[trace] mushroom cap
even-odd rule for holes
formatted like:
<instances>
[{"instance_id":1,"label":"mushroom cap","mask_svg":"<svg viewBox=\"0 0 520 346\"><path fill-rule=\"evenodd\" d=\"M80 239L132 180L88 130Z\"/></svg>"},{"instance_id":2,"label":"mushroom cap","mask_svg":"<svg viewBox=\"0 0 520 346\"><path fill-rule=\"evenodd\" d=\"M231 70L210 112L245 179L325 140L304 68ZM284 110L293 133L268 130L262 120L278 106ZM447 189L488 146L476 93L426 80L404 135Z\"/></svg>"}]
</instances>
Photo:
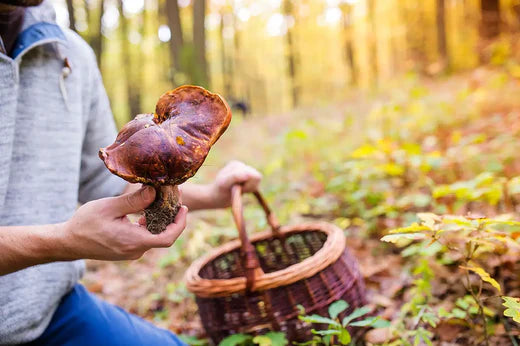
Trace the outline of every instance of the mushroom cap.
<instances>
[{"instance_id":1,"label":"mushroom cap","mask_svg":"<svg viewBox=\"0 0 520 346\"><path fill-rule=\"evenodd\" d=\"M105 148L101 148L99 152L100 157L111 172L132 183L141 183L155 185L179 185L194 175L203 163L211 147L227 128L231 120L231 110L223 98L200 87L196 86L186 85L167 92L158 99L155 114L140 114L122 128L113 144Z\"/></svg>"}]
</instances>

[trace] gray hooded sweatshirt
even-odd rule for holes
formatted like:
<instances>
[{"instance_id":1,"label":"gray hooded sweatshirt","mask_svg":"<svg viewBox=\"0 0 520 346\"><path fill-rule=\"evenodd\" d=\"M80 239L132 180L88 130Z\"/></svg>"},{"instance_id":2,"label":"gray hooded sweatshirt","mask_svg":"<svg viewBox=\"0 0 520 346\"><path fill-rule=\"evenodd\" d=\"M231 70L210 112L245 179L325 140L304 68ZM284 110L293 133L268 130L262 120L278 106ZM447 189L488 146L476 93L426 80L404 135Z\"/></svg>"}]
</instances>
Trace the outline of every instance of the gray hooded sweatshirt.
<instances>
[{"instance_id":1,"label":"gray hooded sweatshirt","mask_svg":"<svg viewBox=\"0 0 520 346\"><path fill-rule=\"evenodd\" d=\"M92 200L119 194L124 189L125 181L109 173L97 155L99 148L108 145L115 139L116 131L112 115L93 52L87 44L75 33L66 29L60 29L55 23L55 13L48 1L37 7L27 9L22 30L15 44L11 57L0 53L0 226L52 224L65 221L73 215L78 202L83 203ZM83 261L58 262L32 267L0 277L0 344L29 342L40 336L47 326L62 297L76 284L85 269Z\"/></svg>"}]
</instances>

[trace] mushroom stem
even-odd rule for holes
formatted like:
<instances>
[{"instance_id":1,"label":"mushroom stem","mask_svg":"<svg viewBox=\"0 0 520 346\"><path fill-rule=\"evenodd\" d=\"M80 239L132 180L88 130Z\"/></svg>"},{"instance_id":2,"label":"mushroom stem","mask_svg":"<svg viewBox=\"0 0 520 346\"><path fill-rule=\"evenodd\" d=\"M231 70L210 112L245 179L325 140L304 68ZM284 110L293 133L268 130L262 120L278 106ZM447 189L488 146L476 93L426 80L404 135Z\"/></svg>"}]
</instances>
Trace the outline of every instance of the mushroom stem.
<instances>
[{"instance_id":1,"label":"mushroom stem","mask_svg":"<svg viewBox=\"0 0 520 346\"><path fill-rule=\"evenodd\" d=\"M164 185L159 187L155 186L156 193L156 197L153 203L145 209L146 224L147 230L153 234L158 234L165 230L167 226L173 222L181 206L181 198L179 189L177 185Z\"/></svg>"}]
</instances>

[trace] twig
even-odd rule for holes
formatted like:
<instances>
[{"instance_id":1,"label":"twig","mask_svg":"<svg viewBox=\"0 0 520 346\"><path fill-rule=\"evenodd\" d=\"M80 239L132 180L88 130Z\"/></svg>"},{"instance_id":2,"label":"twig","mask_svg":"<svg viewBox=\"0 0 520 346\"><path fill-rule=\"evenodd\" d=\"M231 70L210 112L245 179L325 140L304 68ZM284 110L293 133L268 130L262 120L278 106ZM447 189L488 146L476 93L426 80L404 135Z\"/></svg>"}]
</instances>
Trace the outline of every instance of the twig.
<instances>
[{"instance_id":1,"label":"twig","mask_svg":"<svg viewBox=\"0 0 520 346\"><path fill-rule=\"evenodd\" d=\"M471 285L470 279L469 270L465 269L465 274L467 282L467 289L479 307L479 314L481 317L483 322L483 326L486 346L489 346L489 338L487 328L487 322L482 303L480 300L480 296L482 292L482 287L483 283L481 279L479 289L477 296L475 293ZM471 261L473 256L475 252L478 248L480 244L476 244L470 240L469 245L468 254L467 254L465 266L467 266L469 261ZM478 229L481 229L483 223L479 222Z\"/></svg>"},{"instance_id":2,"label":"twig","mask_svg":"<svg viewBox=\"0 0 520 346\"><path fill-rule=\"evenodd\" d=\"M489 346L489 338L487 330L487 321L485 315L483 306L478 296L476 296L471 285L470 280L469 271L467 270L465 271L467 282L467 288L473 298L478 305L479 307L479 314L481 317L483 322L483 326L486 346ZM479 292L480 293L482 288L481 286ZM482 287L482 282L481 281L481 285Z\"/></svg>"},{"instance_id":3,"label":"twig","mask_svg":"<svg viewBox=\"0 0 520 346\"><path fill-rule=\"evenodd\" d=\"M413 327L412 330L415 330L418 326L422 318L422 314L423 315L426 308L426 305L423 305L423 306L418 313L417 316L416 322L415 322Z\"/></svg>"},{"instance_id":4,"label":"twig","mask_svg":"<svg viewBox=\"0 0 520 346\"><path fill-rule=\"evenodd\" d=\"M519 346L519 345L516 340L516 339L511 333L511 327L509 323L506 319L502 318L500 319L502 320L507 333L507 334L511 340L513 345L515 346Z\"/></svg>"}]
</instances>

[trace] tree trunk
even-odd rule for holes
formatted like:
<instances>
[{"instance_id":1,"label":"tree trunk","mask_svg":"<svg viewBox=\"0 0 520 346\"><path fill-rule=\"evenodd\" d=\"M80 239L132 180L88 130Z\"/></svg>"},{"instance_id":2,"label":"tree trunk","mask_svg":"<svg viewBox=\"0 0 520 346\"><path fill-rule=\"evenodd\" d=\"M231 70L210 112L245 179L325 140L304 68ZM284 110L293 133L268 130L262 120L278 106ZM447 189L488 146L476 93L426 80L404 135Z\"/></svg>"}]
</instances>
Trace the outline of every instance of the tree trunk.
<instances>
[{"instance_id":1,"label":"tree trunk","mask_svg":"<svg viewBox=\"0 0 520 346\"><path fill-rule=\"evenodd\" d=\"M243 72L245 65L243 63L241 51L242 48L241 43L241 33L236 13L230 11L230 17L231 25L233 29L233 43L232 54L230 54L230 63L232 74L229 75L231 82L233 99L244 99L247 101L251 100L248 93L249 77L250 77L247 71ZM232 8L236 8L237 4L237 0L232 1Z\"/></svg>"},{"instance_id":2,"label":"tree trunk","mask_svg":"<svg viewBox=\"0 0 520 346\"><path fill-rule=\"evenodd\" d=\"M375 19L375 0L367 0L367 6L369 25L369 37L368 41L369 49L369 61L371 80L371 85L377 85L378 81L378 67L377 44L376 28Z\"/></svg>"},{"instance_id":3,"label":"tree trunk","mask_svg":"<svg viewBox=\"0 0 520 346\"><path fill-rule=\"evenodd\" d=\"M166 0L166 9L168 21L168 25L170 29L171 34L171 38L169 43L170 51L171 62L172 64L171 68L176 72L182 72L182 67L180 59L180 53L184 44L182 28L180 17L180 13L178 4L177 0ZM175 85L174 77L172 77L172 81ZM174 76L175 72L171 74Z\"/></svg>"},{"instance_id":4,"label":"tree trunk","mask_svg":"<svg viewBox=\"0 0 520 346\"><path fill-rule=\"evenodd\" d=\"M480 40L478 49L480 62L485 63L489 62L490 58L488 48L491 43L499 37L500 33L500 25L501 21L500 14L500 5L499 0L481 0L480 4L481 10L481 17L479 30L480 36Z\"/></svg>"},{"instance_id":5,"label":"tree trunk","mask_svg":"<svg viewBox=\"0 0 520 346\"><path fill-rule=\"evenodd\" d=\"M520 3L513 5L513 12L515 16L516 21L515 26L516 31L518 31L518 26L520 23Z\"/></svg>"},{"instance_id":6,"label":"tree trunk","mask_svg":"<svg viewBox=\"0 0 520 346\"><path fill-rule=\"evenodd\" d=\"M520 24L520 3L513 5L513 12L515 15L516 21L516 25Z\"/></svg>"},{"instance_id":7,"label":"tree trunk","mask_svg":"<svg viewBox=\"0 0 520 346\"><path fill-rule=\"evenodd\" d=\"M92 38L92 40L91 44L94 51L96 55L97 61L99 68L101 68L101 59L103 47L102 23L102 19L104 12L104 4L105 0L101 0L100 3L100 7L98 20L97 35Z\"/></svg>"},{"instance_id":8,"label":"tree trunk","mask_svg":"<svg viewBox=\"0 0 520 346\"><path fill-rule=\"evenodd\" d=\"M299 92L297 78L297 71L296 50L294 46L293 32L293 28L287 27L286 39L288 72L292 87L291 88L291 95L292 103L293 107L297 107L299 103ZM286 18L290 17L295 18L294 13L294 5L292 0L284 0L283 5L283 11Z\"/></svg>"},{"instance_id":9,"label":"tree trunk","mask_svg":"<svg viewBox=\"0 0 520 346\"><path fill-rule=\"evenodd\" d=\"M91 23L91 13L89 5L89 1L87 0L83 0L83 6L85 10L87 25L87 27L90 27Z\"/></svg>"},{"instance_id":10,"label":"tree trunk","mask_svg":"<svg viewBox=\"0 0 520 346\"><path fill-rule=\"evenodd\" d=\"M436 14L437 36L437 43L438 53L440 58L440 62L443 70L449 66L449 59L447 45L446 31L445 10L445 0L436 0Z\"/></svg>"},{"instance_id":11,"label":"tree trunk","mask_svg":"<svg viewBox=\"0 0 520 346\"><path fill-rule=\"evenodd\" d=\"M139 68L135 69L132 63L131 54L130 43L128 39L128 19L124 16L123 7L123 0L119 0L120 20L121 50L123 71L125 71L127 102L129 109L129 119L132 119L135 115L139 114L141 109L140 100L140 86L141 84L139 80L135 80L134 76L139 73ZM136 54L139 54L140 50L136 49Z\"/></svg>"},{"instance_id":12,"label":"tree trunk","mask_svg":"<svg viewBox=\"0 0 520 346\"><path fill-rule=\"evenodd\" d=\"M344 45L345 47L345 58L346 64L350 72L350 76L349 80L351 85L353 86L357 85L358 81L357 70L355 65L355 61L353 45L352 14L351 15L352 9L351 5L343 4L341 8L343 15L343 28L345 39Z\"/></svg>"},{"instance_id":13,"label":"tree trunk","mask_svg":"<svg viewBox=\"0 0 520 346\"><path fill-rule=\"evenodd\" d=\"M220 24L219 28L220 42L221 58L221 62L223 78L223 82L224 94L228 97L232 97L232 83L231 85L232 75L231 68L228 63L228 59L226 51L226 47L224 35L225 22L224 17L225 15L223 11L221 11L220 16Z\"/></svg>"},{"instance_id":14,"label":"tree trunk","mask_svg":"<svg viewBox=\"0 0 520 346\"><path fill-rule=\"evenodd\" d=\"M70 29L77 32L75 21L74 7L73 0L66 0L67 7L68 11L69 21L69 25Z\"/></svg>"},{"instance_id":15,"label":"tree trunk","mask_svg":"<svg viewBox=\"0 0 520 346\"><path fill-rule=\"evenodd\" d=\"M194 71L196 75L192 76L195 83L205 86L209 86L208 69L206 55L205 25L206 4L206 0L193 0L193 41L195 60L197 67Z\"/></svg>"},{"instance_id":16,"label":"tree trunk","mask_svg":"<svg viewBox=\"0 0 520 346\"><path fill-rule=\"evenodd\" d=\"M481 18L480 33L481 37L485 40L492 40L498 37L500 33L500 25L501 21L500 10L500 0L481 0Z\"/></svg>"},{"instance_id":17,"label":"tree trunk","mask_svg":"<svg viewBox=\"0 0 520 346\"><path fill-rule=\"evenodd\" d=\"M89 1L87 0L83 0L83 7L85 11L86 21L87 25L87 29L86 33L83 33L82 36L87 42L92 48L93 42L93 25L91 21L92 17L91 12L91 10L89 6Z\"/></svg>"}]
</instances>

